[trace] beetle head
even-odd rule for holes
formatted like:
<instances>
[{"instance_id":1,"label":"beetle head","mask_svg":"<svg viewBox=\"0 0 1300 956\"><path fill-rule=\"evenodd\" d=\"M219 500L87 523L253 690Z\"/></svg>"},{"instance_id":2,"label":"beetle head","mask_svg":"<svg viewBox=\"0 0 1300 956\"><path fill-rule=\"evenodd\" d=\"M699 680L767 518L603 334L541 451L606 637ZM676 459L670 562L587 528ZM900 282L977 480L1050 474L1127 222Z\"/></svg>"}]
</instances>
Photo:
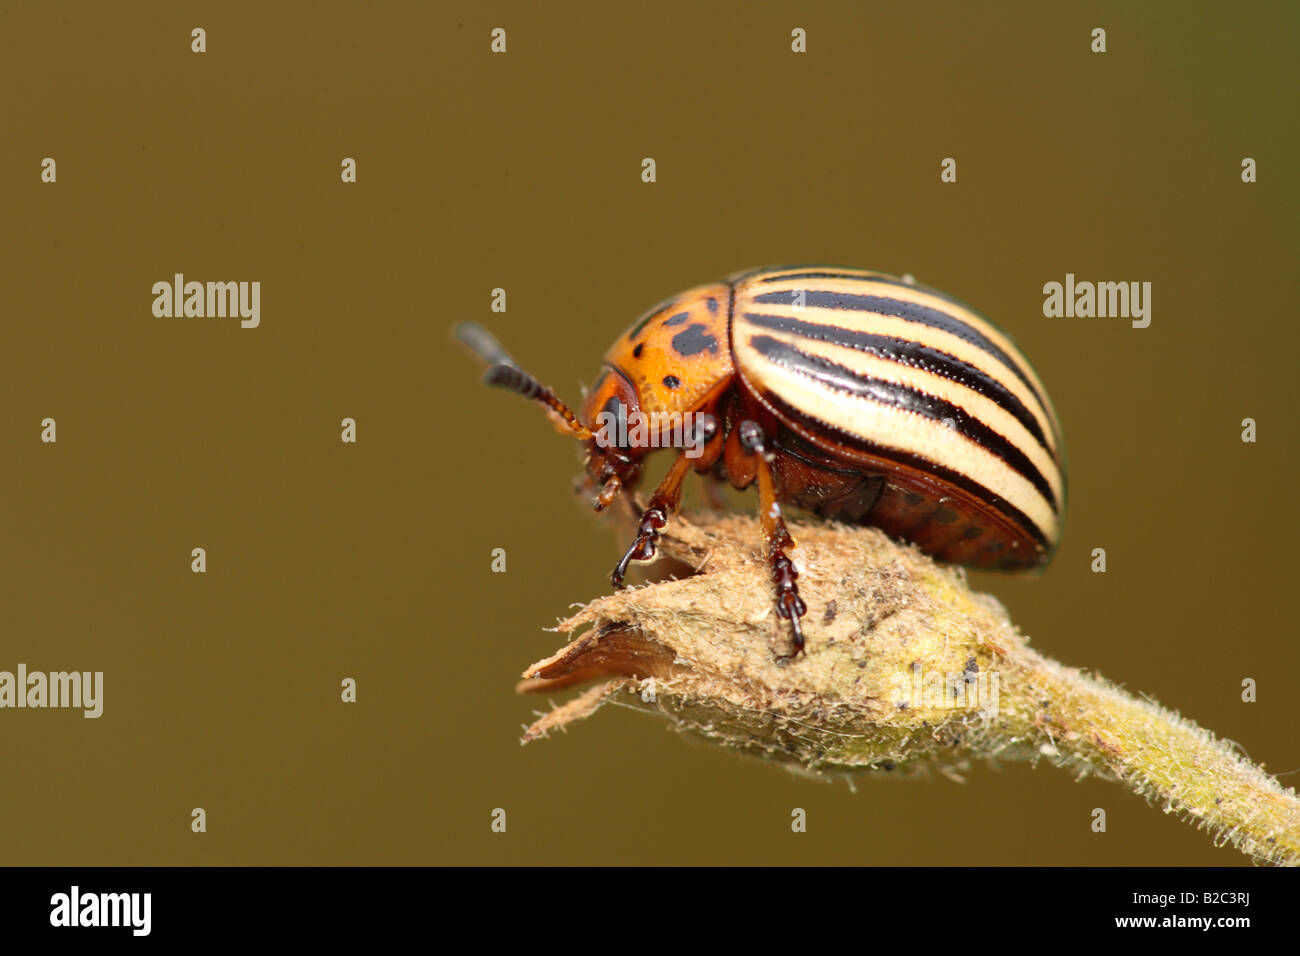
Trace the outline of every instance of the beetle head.
<instances>
[{"instance_id":1,"label":"beetle head","mask_svg":"<svg viewBox=\"0 0 1300 956\"><path fill-rule=\"evenodd\" d=\"M580 418L590 435L586 440L587 452L586 467L589 477L601 489L595 501L597 511L607 507L622 489L635 486L640 476L643 459L652 446L646 441L638 441L635 427L642 415L640 397L631 382L615 368L607 366L586 396Z\"/></svg>"}]
</instances>

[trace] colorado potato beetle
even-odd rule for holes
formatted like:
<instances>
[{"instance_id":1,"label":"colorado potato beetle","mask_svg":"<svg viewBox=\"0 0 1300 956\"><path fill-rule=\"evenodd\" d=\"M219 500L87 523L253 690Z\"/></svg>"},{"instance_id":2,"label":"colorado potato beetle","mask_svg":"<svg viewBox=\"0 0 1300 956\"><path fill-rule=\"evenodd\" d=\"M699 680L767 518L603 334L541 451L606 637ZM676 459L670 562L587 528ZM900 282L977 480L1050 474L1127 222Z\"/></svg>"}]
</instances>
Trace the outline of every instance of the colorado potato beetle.
<instances>
[{"instance_id":1,"label":"colorado potato beetle","mask_svg":"<svg viewBox=\"0 0 1300 956\"><path fill-rule=\"evenodd\" d=\"M672 297L642 315L605 355L603 368L578 414L515 362L483 328L466 322L456 333L489 367L484 380L543 403L560 428L583 442L598 511L638 483L646 454L667 443L679 446L677 457L641 512L636 538L610 575L619 588L630 562L653 559L660 532L679 505L684 477L692 470L742 489L757 482L761 525L779 616L791 623L793 657L805 648L793 544L781 512L783 502L838 521L876 526L942 560L983 569L1018 570L1046 564L1058 543L1067 485L1059 422L1041 382L1010 338L971 308L936 290L878 272L826 265L752 269Z\"/></svg>"}]
</instances>

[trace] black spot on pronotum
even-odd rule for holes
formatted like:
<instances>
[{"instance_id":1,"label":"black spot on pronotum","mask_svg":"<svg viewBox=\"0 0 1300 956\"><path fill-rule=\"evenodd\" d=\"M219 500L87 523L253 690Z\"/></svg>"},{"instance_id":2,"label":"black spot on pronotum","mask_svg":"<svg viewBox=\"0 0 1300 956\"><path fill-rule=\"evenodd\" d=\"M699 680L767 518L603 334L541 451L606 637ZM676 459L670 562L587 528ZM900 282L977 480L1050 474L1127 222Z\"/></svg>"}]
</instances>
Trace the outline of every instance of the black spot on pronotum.
<instances>
[{"instance_id":1,"label":"black spot on pronotum","mask_svg":"<svg viewBox=\"0 0 1300 956\"><path fill-rule=\"evenodd\" d=\"M671 375L668 375L663 378L663 385L669 389L677 389L682 385L681 380L675 376Z\"/></svg>"},{"instance_id":2,"label":"black spot on pronotum","mask_svg":"<svg viewBox=\"0 0 1300 956\"><path fill-rule=\"evenodd\" d=\"M690 314L689 310L684 312L680 312L672 316L664 322L664 326L677 326L682 324L690 318Z\"/></svg>"},{"instance_id":3,"label":"black spot on pronotum","mask_svg":"<svg viewBox=\"0 0 1300 956\"><path fill-rule=\"evenodd\" d=\"M706 333L707 326L703 324L692 324L683 331L675 335L672 340L672 346L677 353L683 356L695 355L705 351L716 353L718 349L718 344L715 337Z\"/></svg>"},{"instance_id":4,"label":"black spot on pronotum","mask_svg":"<svg viewBox=\"0 0 1300 956\"><path fill-rule=\"evenodd\" d=\"M638 359L642 356L644 349L644 343L640 343L633 349L633 356Z\"/></svg>"},{"instance_id":5,"label":"black spot on pronotum","mask_svg":"<svg viewBox=\"0 0 1300 956\"><path fill-rule=\"evenodd\" d=\"M717 314L719 307L717 300L713 298L709 298L706 303L708 309L711 314Z\"/></svg>"}]
</instances>

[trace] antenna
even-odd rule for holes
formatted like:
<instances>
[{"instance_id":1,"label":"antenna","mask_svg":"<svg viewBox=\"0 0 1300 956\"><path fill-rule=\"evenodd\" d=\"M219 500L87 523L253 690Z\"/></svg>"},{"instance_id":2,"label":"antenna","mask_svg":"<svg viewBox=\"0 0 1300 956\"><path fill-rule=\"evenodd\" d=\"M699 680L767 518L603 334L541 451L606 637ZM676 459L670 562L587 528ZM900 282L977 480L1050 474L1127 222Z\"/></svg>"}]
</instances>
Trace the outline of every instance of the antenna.
<instances>
[{"instance_id":1,"label":"antenna","mask_svg":"<svg viewBox=\"0 0 1300 956\"><path fill-rule=\"evenodd\" d=\"M518 365L491 333L477 323L461 322L454 327L455 337L488 367L482 379L485 384L515 392L528 399L538 401L560 418L565 428L581 441L593 438L593 433L579 422L573 411L548 387Z\"/></svg>"}]
</instances>

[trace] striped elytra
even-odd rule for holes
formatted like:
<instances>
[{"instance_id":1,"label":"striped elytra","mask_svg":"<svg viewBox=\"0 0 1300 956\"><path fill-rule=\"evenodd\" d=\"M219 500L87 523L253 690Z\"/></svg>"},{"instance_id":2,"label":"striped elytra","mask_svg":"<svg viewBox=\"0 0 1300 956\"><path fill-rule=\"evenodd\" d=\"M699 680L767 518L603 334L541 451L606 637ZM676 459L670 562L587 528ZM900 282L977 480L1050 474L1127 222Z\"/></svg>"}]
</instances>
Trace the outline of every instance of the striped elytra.
<instances>
[{"instance_id":1,"label":"striped elytra","mask_svg":"<svg viewBox=\"0 0 1300 956\"><path fill-rule=\"evenodd\" d=\"M839 459L864 467L885 478L881 498L864 518L946 560L984 567L1021 568L1046 562L1059 539L1066 485L1059 425L1043 385L1013 342L979 313L942 293L890 276L860 270L791 268L763 270L735 277L730 339L736 366L745 386L801 439Z\"/></svg>"},{"instance_id":2,"label":"striped elytra","mask_svg":"<svg viewBox=\"0 0 1300 956\"><path fill-rule=\"evenodd\" d=\"M879 527L943 560L980 568L1015 570L1046 564L1059 541L1066 489L1060 426L1041 381L1010 338L974 310L946 294L883 273L835 266L790 266L751 270L676 295L642 315L606 354L604 368L577 414L514 362L483 329L462 327L461 338L490 365L487 381L545 403L558 423L584 443L598 511L639 483L644 458L658 443L611 442L603 423L632 421L634 415L688 418L696 429L690 454L683 447L642 512L636 539L612 573L618 587L630 562L654 558L659 533L679 504L683 479L692 470L742 489L757 483L764 539L779 616L791 622L793 655L804 648L795 543L785 526L781 504L793 505L830 519Z\"/></svg>"}]
</instances>

